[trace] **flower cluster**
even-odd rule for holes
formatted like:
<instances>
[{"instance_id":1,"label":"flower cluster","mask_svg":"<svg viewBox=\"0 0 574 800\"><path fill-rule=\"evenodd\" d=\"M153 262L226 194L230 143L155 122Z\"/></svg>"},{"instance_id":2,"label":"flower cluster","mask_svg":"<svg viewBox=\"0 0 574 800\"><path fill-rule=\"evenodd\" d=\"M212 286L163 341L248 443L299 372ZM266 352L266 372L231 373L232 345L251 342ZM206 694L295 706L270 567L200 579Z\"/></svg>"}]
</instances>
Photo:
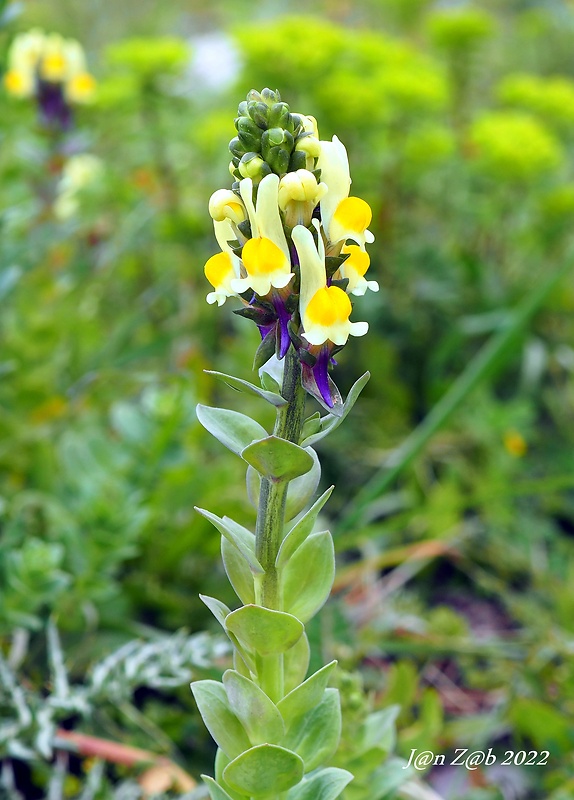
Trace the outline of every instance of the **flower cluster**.
<instances>
[{"instance_id":1,"label":"flower cluster","mask_svg":"<svg viewBox=\"0 0 574 800\"><path fill-rule=\"evenodd\" d=\"M274 354L282 360L291 345L296 348L302 365L304 387L331 411L337 404L339 395L327 372L335 353L346 344L349 335L360 336L367 332L367 322L350 322L352 307L348 294L362 296L368 289L378 291L378 283L364 278L370 262L366 247L374 238L368 228L373 214L366 201L350 195L351 180L346 148L335 135L331 141L320 141L314 117L291 113L288 105L280 100L279 93L265 88L261 93L252 90L239 108L235 123L238 135L230 142L230 172L236 180L231 189L220 189L211 196L209 207L221 252L208 259L204 273L214 289L207 296L207 302L222 305L228 297L239 297L244 306L234 312L256 321L263 339L255 362L259 366Z\"/></svg>"},{"instance_id":2,"label":"flower cluster","mask_svg":"<svg viewBox=\"0 0 574 800\"><path fill-rule=\"evenodd\" d=\"M63 38L57 34L46 34L37 28L16 37L12 43L8 55L8 69L4 77L4 85L9 94L19 98L35 98L38 104L42 123L49 127L65 130L71 125L71 105L91 102L95 89L95 79L86 69L85 53L77 40Z\"/></svg>"}]
</instances>

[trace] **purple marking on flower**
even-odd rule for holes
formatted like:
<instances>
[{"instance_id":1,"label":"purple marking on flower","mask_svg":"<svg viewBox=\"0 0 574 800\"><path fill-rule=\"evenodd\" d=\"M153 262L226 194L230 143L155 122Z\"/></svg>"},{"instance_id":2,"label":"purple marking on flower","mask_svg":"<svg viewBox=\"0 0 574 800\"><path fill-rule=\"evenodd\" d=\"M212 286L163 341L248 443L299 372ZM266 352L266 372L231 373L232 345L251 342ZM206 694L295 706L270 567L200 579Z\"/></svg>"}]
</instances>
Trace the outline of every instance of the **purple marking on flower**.
<instances>
[{"instance_id":1,"label":"purple marking on flower","mask_svg":"<svg viewBox=\"0 0 574 800\"><path fill-rule=\"evenodd\" d=\"M291 263L294 268L300 266L299 257L298 253L294 244L292 241L289 241L289 250L291 258Z\"/></svg>"},{"instance_id":2,"label":"purple marking on flower","mask_svg":"<svg viewBox=\"0 0 574 800\"><path fill-rule=\"evenodd\" d=\"M277 313L280 333L280 342L279 359L282 359L286 354L290 345L290 339L288 326L291 319L291 315L286 309L284 301L281 296L276 294L273 299L273 304Z\"/></svg>"},{"instance_id":3,"label":"purple marking on flower","mask_svg":"<svg viewBox=\"0 0 574 800\"><path fill-rule=\"evenodd\" d=\"M316 363L312 368L313 375L321 396L330 409L335 405L331 395L328 376L328 368L330 357L328 347L323 347L319 353Z\"/></svg>"},{"instance_id":4,"label":"purple marking on flower","mask_svg":"<svg viewBox=\"0 0 574 800\"><path fill-rule=\"evenodd\" d=\"M50 128L58 128L64 131L68 130L72 124L72 112L70 107L65 98L62 84L56 84L40 80L38 82L37 97L41 123Z\"/></svg>"},{"instance_id":5,"label":"purple marking on flower","mask_svg":"<svg viewBox=\"0 0 574 800\"><path fill-rule=\"evenodd\" d=\"M273 323L266 325L259 325L257 326L259 330L262 340L276 327L277 323L273 321Z\"/></svg>"}]
</instances>

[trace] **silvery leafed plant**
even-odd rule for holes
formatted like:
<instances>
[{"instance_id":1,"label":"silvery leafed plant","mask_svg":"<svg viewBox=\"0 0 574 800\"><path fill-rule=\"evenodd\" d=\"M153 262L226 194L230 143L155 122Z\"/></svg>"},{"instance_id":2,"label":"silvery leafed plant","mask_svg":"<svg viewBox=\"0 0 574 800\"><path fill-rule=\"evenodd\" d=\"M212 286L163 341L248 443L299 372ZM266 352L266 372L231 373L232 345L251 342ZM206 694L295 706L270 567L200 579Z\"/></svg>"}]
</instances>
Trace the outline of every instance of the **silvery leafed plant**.
<instances>
[{"instance_id":1,"label":"silvery leafed plant","mask_svg":"<svg viewBox=\"0 0 574 800\"><path fill-rule=\"evenodd\" d=\"M218 746L214 778L205 777L212 800L255 798L294 800L334 800L354 777L346 770L325 766L337 748L342 724L338 691L328 685L337 662L330 663L308 677L309 645L304 626L322 608L331 591L336 567L331 533L316 530L319 513L330 496L331 488L314 501L322 470L313 446L337 427L349 411L369 377L366 373L353 387L344 403L330 375L336 353L353 337L367 334L368 323L354 320L351 299L379 286L364 277L370 263L365 244L374 241L369 229L371 210L364 200L350 195L351 180L346 149L338 138L321 142L314 117L292 113L276 91L250 92L237 111L237 136L230 142L232 187L214 192L208 205L221 251L208 260L204 271L212 287L206 301L221 306L232 297L236 313L256 323L262 338L253 363L260 376L260 385L216 372L211 374L236 389L256 396L276 407L276 423L271 433L245 414L226 409L198 406L198 419L215 437L247 463L247 491L258 507L254 532L227 517L200 509L222 535L222 558L230 581L242 605L233 611L213 597L202 597L234 645L233 668L226 671L222 681L203 680L192 683L192 690L205 723ZM305 416L306 394L311 394L325 411Z\"/></svg>"}]
</instances>

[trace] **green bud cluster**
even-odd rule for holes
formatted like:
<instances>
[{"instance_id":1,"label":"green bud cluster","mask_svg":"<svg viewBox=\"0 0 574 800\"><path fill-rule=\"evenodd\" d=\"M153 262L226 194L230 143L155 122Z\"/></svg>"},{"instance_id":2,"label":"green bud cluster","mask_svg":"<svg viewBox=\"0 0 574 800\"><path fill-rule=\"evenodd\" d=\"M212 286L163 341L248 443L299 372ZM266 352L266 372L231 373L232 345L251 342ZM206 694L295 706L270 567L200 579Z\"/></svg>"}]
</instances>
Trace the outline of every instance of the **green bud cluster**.
<instances>
[{"instance_id":1,"label":"green bud cluster","mask_svg":"<svg viewBox=\"0 0 574 800\"><path fill-rule=\"evenodd\" d=\"M249 177L258 182L267 175L274 172L281 177L288 172L306 167L306 152L296 149L297 144L310 135L305 129L301 116L290 112L288 104L281 101L279 92L266 88L261 91L251 90L248 94L246 100L240 103L235 124L237 135L230 141L229 148L232 155L232 173L238 180Z\"/></svg>"}]
</instances>

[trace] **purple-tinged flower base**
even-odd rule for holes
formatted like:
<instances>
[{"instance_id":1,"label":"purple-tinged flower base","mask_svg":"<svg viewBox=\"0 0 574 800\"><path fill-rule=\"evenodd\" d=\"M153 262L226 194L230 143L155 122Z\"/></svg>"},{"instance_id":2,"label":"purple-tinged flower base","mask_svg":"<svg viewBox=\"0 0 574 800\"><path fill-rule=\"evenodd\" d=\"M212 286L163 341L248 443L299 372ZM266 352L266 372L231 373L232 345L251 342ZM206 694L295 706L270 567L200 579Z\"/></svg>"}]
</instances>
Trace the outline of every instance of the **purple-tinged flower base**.
<instances>
[{"instance_id":1,"label":"purple-tinged flower base","mask_svg":"<svg viewBox=\"0 0 574 800\"><path fill-rule=\"evenodd\" d=\"M343 405L343 402L339 391L336 385L329 376L328 371L329 364L331 360L329 345L324 345L317 354L315 363L312 367L302 361L302 383L305 389L313 396L331 413L338 416Z\"/></svg>"},{"instance_id":2,"label":"purple-tinged flower base","mask_svg":"<svg viewBox=\"0 0 574 800\"><path fill-rule=\"evenodd\" d=\"M334 404L331 394L329 383L328 369L329 361L329 353L327 347L322 347L315 364L311 369L317 386L323 399L328 406L332 408Z\"/></svg>"},{"instance_id":3,"label":"purple-tinged flower base","mask_svg":"<svg viewBox=\"0 0 574 800\"><path fill-rule=\"evenodd\" d=\"M265 339L268 334L276 328L277 323L273 321L273 323L265 325L259 325L257 326L259 330L262 340Z\"/></svg>"},{"instance_id":4,"label":"purple-tinged flower base","mask_svg":"<svg viewBox=\"0 0 574 800\"><path fill-rule=\"evenodd\" d=\"M284 358L289 348L291 340L289 333L289 324L291 320L291 314L286 307L284 301L280 295L275 295L273 302L278 318L277 323L279 326L279 331L280 343L278 359Z\"/></svg>"},{"instance_id":5,"label":"purple-tinged flower base","mask_svg":"<svg viewBox=\"0 0 574 800\"><path fill-rule=\"evenodd\" d=\"M37 97L41 123L47 127L53 129L68 130L72 124L72 112L70 107L65 98L62 84L55 84L44 81L38 81Z\"/></svg>"}]
</instances>

